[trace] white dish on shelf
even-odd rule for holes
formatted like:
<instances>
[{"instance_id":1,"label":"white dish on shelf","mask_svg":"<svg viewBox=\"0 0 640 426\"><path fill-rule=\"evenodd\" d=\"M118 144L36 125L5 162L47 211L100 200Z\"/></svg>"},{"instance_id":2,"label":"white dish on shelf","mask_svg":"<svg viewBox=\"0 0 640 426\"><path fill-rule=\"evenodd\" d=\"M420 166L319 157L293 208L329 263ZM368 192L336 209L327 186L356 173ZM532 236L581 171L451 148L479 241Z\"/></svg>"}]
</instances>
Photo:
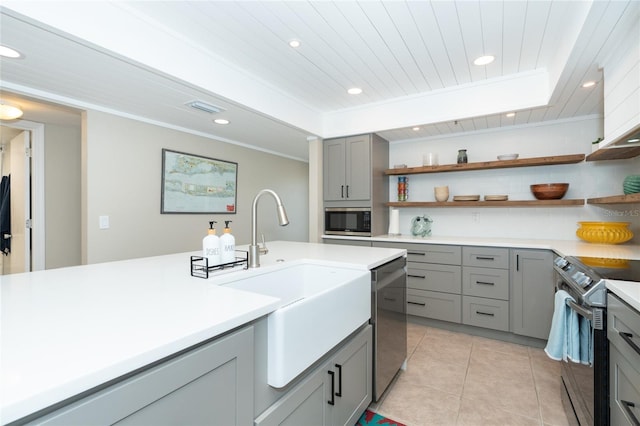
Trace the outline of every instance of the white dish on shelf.
<instances>
[{"instance_id":1,"label":"white dish on shelf","mask_svg":"<svg viewBox=\"0 0 640 426\"><path fill-rule=\"evenodd\" d=\"M484 198L485 201L504 201L508 200L508 195L485 195Z\"/></svg>"},{"instance_id":2,"label":"white dish on shelf","mask_svg":"<svg viewBox=\"0 0 640 426\"><path fill-rule=\"evenodd\" d=\"M515 153L511 154L507 154L499 155L497 156L498 160L502 161L509 160L514 160L518 158L519 156L519 154Z\"/></svg>"},{"instance_id":3,"label":"white dish on shelf","mask_svg":"<svg viewBox=\"0 0 640 426\"><path fill-rule=\"evenodd\" d=\"M460 195L458 196L454 196L453 199L455 201L477 201L480 199L480 195Z\"/></svg>"}]
</instances>

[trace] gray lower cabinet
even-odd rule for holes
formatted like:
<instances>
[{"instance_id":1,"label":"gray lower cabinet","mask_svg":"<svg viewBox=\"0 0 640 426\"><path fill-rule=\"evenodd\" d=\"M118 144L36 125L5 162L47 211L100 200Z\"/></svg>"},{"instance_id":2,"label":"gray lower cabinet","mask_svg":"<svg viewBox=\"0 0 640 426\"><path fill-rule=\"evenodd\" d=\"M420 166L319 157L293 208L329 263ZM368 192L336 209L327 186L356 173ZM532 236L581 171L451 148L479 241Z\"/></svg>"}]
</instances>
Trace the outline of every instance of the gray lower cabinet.
<instances>
[{"instance_id":1,"label":"gray lower cabinet","mask_svg":"<svg viewBox=\"0 0 640 426\"><path fill-rule=\"evenodd\" d=\"M489 247L463 246L462 251L463 276L462 283L462 324L504 331L509 331L509 249Z\"/></svg>"},{"instance_id":2,"label":"gray lower cabinet","mask_svg":"<svg viewBox=\"0 0 640 426\"><path fill-rule=\"evenodd\" d=\"M304 425L328 425L337 426L354 424L372 400L372 327L368 325L351 339L337 352L315 369L256 418L255 425L260 426L287 425L293 426Z\"/></svg>"},{"instance_id":3,"label":"gray lower cabinet","mask_svg":"<svg viewBox=\"0 0 640 426\"><path fill-rule=\"evenodd\" d=\"M249 326L184 353L67 405L43 417L33 420L27 424L61 425L184 425L250 425L253 421L253 341L253 327Z\"/></svg>"},{"instance_id":4,"label":"gray lower cabinet","mask_svg":"<svg viewBox=\"0 0 640 426\"><path fill-rule=\"evenodd\" d=\"M461 246L431 244L380 242L374 241L373 246L378 247L401 248L407 250L407 314L456 323L461 323L462 300L461 291L462 275L461 262L462 250Z\"/></svg>"},{"instance_id":5,"label":"gray lower cabinet","mask_svg":"<svg viewBox=\"0 0 640 426\"><path fill-rule=\"evenodd\" d=\"M345 245L371 247L372 244L371 241L360 240L346 239L336 239L326 238L322 240L324 244Z\"/></svg>"},{"instance_id":6,"label":"gray lower cabinet","mask_svg":"<svg viewBox=\"0 0 640 426\"><path fill-rule=\"evenodd\" d=\"M548 250L520 249L511 249L511 298L510 302L511 308L511 331L516 334L542 339L548 339L554 307L554 284L553 253Z\"/></svg>"},{"instance_id":7,"label":"gray lower cabinet","mask_svg":"<svg viewBox=\"0 0 640 426\"><path fill-rule=\"evenodd\" d=\"M613 294L609 293L607 299L607 334L610 344L610 424L619 426L640 424L640 313L626 304Z\"/></svg>"}]
</instances>

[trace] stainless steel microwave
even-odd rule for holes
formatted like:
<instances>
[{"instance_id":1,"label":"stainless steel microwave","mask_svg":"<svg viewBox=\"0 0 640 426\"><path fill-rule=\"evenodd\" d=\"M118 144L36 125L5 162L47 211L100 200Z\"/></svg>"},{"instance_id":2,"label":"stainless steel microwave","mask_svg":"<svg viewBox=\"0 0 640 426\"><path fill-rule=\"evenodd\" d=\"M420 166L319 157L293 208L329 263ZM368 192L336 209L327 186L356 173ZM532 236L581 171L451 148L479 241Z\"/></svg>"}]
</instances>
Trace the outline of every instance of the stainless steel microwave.
<instances>
[{"instance_id":1,"label":"stainless steel microwave","mask_svg":"<svg viewBox=\"0 0 640 426\"><path fill-rule=\"evenodd\" d=\"M325 234L332 235L371 236L371 208L325 208Z\"/></svg>"}]
</instances>

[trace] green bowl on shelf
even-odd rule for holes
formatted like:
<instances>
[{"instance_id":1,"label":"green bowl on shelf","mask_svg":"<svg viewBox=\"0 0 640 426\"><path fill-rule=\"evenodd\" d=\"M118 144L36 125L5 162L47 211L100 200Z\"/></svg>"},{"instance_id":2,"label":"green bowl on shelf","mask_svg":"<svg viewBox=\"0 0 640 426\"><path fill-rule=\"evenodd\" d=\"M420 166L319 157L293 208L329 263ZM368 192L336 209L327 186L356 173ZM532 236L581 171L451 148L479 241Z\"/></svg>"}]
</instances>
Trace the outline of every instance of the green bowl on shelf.
<instances>
[{"instance_id":1,"label":"green bowl on shelf","mask_svg":"<svg viewBox=\"0 0 640 426\"><path fill-rule=\"evenodd\" d=\"M625 195L631 194L640 193L640 175L629 175L624 179L623 184L623 191Z\"/></svg>"}]
</instances>

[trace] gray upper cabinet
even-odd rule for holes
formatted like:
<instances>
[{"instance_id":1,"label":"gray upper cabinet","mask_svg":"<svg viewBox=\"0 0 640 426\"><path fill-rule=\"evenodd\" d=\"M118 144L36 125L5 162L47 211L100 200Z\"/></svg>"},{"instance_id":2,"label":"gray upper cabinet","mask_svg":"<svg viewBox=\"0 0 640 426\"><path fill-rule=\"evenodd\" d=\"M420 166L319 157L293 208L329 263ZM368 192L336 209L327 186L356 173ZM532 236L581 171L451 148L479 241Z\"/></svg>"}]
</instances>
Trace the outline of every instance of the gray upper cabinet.
<instances>
[{"instance_id":1,"label":"gray upper cabinet","mask_svg":"<svg viewBox=\"0 0 640 426\"><path fill-rule=\"evenodd\" d=\"M236 425L249 425L253 423L253 378L254 354L253 327L249 326L227 336L215 340L150 368L67 405L43 417L35 419L27 424L64 425L114 424L125 425L175 425L179 424Z\"/></svg>"},{"instance_id":2,"label":"gray upper cabinet","mask_svg":"<svg viewBox=\"0 0 640 426\"><path fill-rule=\"evenodd\" d=\"M324 201L342 201L347 200L358 201L371 200L371 138L369 134L344 138L325 140L323 148L324 152Z\"/></svg>"},{"instance_id":3,"label":"gray upper cabinet","mask_svg":"<svg viewBox=\"0 0 640 426\"><path fill-rule=\"evenodd\" d=\"M511 328L513 333L540 339L548 339L554 307L554 282L553 255L551 251L547 250L519 249L512 249L511 254Z\"/></svg>"}]
</instances>

